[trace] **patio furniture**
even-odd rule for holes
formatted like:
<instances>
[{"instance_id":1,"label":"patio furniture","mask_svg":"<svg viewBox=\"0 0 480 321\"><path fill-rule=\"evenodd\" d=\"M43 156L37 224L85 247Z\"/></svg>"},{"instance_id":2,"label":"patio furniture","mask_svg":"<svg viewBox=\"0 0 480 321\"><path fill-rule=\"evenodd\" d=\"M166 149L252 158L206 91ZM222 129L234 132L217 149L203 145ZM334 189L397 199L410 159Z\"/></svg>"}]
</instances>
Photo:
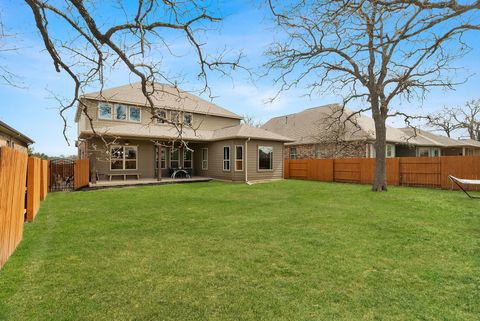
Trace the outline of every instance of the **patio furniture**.
<instances>
[{"instance_id":1,"label":"patio furniture","mask_svg":"<svg viewBox=\"0 0 480 321\"><path fill-rule=\"evenodd\" d=\"M106 175L109 179L110 182L112 179L112 177L117 176L123 177L123 180L126 180L127 178L127 176L136 176L137 180L139 180L141 175L142 174L138 172L130 173L126 172L123 172L119 173L107 173Z\"/></svg>"},{"instance_id":2,"label":"patio furniture","mask_svg":"<svg viewBox=\"0 0 480 321\"><path fill-rule=\"evenodd\" d=\"M467 190L465 190L463 186L472 185L480 185L480 180L466 179L460 179L455 177L451 175L449 175L448 178L460 188L469 198L474 199L480 199L480 197L470 195Z\"/></svg>"},{"instance_id":3,"label":"patio furniture","mask_svg":"<svg viewBox=\"0 0 480 321\"><path fill-rule=\"evenodd\" d=\"M177 178L177 176L182 176L186 178L191 178L191 176L188 170L183 168L172 168L171 171L172 172L171 177L173 179Z\"/></svg>"}]
</instances>

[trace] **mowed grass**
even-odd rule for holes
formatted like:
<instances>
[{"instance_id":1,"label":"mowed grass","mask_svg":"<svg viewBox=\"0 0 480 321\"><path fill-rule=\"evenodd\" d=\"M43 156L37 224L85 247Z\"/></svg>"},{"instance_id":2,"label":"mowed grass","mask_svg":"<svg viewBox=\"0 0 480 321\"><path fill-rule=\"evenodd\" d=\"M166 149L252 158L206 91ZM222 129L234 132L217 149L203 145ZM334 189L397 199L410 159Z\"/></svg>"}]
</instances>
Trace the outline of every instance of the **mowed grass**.
<instances>
[{"instance_id":1,"label":"mowed grass","mask_svg":"<svg viewBox=\"0 0 480 321\"><path fill-rule=\"evenodd\" d=\"M16 252L0 272L0 319L15 320L480 320L480 201L470 200L461 192L408 188L392 188L386 193L371 193L368 186L288 180L250 186L217 182L104 190L99 191L49 194L34 223L25 225L24 238Z\"/></svg>"}]
</instances>

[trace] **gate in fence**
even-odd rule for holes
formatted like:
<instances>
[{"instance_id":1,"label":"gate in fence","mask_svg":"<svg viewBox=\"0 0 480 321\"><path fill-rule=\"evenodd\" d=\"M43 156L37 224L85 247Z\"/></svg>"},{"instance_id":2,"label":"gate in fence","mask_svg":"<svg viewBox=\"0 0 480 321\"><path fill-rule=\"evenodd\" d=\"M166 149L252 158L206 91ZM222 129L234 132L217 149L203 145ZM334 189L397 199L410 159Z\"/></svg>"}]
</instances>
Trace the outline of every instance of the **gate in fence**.
<instances>
[{"instance_id":1,"label":"gate in fence","mask_svg":"<svg viewBox=\"0 0 480 321\"><path fill-rule=\"evenodd\" d=\"M50 161L50 191L70 191L74 189L74 183L75 161L70 159L55 159Z\"/></svg>"}]
</instances>

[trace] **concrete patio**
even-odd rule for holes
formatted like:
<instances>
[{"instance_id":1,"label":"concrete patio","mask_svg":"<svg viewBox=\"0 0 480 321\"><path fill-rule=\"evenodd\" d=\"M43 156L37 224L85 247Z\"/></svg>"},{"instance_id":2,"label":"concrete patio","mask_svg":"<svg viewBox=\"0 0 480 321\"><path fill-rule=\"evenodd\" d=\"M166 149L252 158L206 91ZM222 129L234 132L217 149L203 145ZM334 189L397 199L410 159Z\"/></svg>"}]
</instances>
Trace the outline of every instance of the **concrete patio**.
<instances>
[{"instance_id":1,"label":"concrete patio","mask_svg":"<svg viewBox=\"0 0 480 321\"><path fill-rule=\"evenodd\" d=\"M119 179L110 181L108 180L100 180L95 183L90 183L88 187L84 188L86 190L92 190L108 188L116 188L136 186L147 185L154 185L177 184L181 184L203 182L207 182L213 179L209 177L194 176L190 178L177 178L173 179L169 177L163 178L160 181L155 178L132 179L122 180Z\"/></svg>"}]
</instances>

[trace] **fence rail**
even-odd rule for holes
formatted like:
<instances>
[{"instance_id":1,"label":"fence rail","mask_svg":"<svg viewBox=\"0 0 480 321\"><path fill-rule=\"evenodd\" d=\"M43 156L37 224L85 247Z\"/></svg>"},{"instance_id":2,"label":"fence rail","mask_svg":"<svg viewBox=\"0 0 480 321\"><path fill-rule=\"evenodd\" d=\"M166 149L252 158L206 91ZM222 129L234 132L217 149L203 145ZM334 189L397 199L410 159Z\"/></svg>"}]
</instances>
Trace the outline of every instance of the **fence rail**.
<instances>
[{"instance_id":1,"label":"fence rail","mask_svg":"<svg viewBox=\"0 0 480 321\"><path fill-rule=\"evenodd\" d=\"M389 158L386 160L387 184L401 186L415 186L448 189L453 187L447 175L451 175L462 178L475 179L480 179L480 157L476 156L444 156L440 157L407 157ZM324 159L302 160L285 160L284 178L292 178L323 181L330 182L343 182L363 184L369 184L373 183L375 168L375 159L367 158L352 158L348 159ZM470 187L470 189L478 190L480 187Z\"/></svg>"}]
</instances>

